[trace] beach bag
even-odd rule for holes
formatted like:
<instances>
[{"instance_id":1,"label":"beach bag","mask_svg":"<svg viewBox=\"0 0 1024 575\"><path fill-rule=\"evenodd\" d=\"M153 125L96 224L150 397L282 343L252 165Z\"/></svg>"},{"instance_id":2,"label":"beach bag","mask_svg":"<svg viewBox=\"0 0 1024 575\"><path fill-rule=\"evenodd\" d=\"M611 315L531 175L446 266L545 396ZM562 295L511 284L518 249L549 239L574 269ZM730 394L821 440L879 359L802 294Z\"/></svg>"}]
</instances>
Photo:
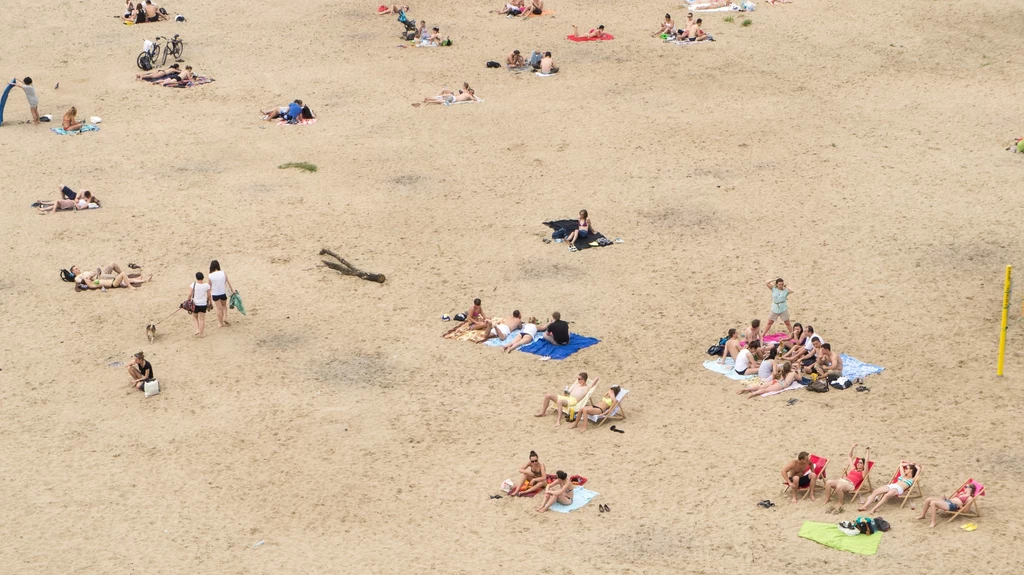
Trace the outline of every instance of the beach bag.
<instances>
[{"instance_id":1,"label":"beach bag","mask_svg":"<svg viewBox=\"0 0 1024 575\"><path fill-rule=\"evenodd\" d=\"M459 312L461 313L456 314L454 318L456 322L457 321L461 322L466 320L468 315L464 312Z\"/></svg>"},{"instance_id":2,"label":"beach bag","mask_svg":"<svg viewBox=\"0 0 1024 575\"><path fill-rule=\"evenodd\" d=\"M720 356L724 350L724 346L720 345L713 345L708 348L707 354L711 356Z\"/></svg>"},{"instance_id":3,"label":"beach bag","mask_svg":"<svg viewBox=\"0 0 1024 575\"><path fill-rule=\"evenodd\" d=\"M500 63L493 61L489 61L485 64L487 68L501 68L501 67Z\"/></svg>"},{"instance_id":4,"label":"beach bag","mask_svg":"<svg viewBox=\"0 0 1024 575\"><path fill-rule=\"evenodd\" d=\"M402 38L407 41L412 41L416 39L416 35L415 31L410 31L412 32L407 32L402 34Z\"/></svg>"},{"instance_id":5,"label":"beach bag","mask_svg":"<svg viewBox=\"0 0 1024 575\"><path fill-rule=\"evenodd\" d=\"M852 382L848 378L844 377L839 377L833 381L829 382L830 386L838 390L844 390L852 386Z\"/></svg>"},{"instance_id":6,"label":"beach bag","mask_svg":"<svg viewBox=\"0 0 1024 575\"><path fill-rule=\"evenodd\" d=\"M61 279L66 282L73 283L75 282L75 275L70 272L71 271L64 269L60 269L60 275Z\"/></svg>"},{"instance_id":7,"label":"beach bag","mask_svg":"<svg viewBox=\"0 0 1024 575\"><path fill-rule=\"evenodd\" d=\"M880 517L873 518L874 525L878 531L887 532L891 527L887 521Z\"/></svg>"},{"instance_id":8,"label":"beach bag","mask_svg":"<svg viewBox=\"0 0 1024 575\"><path fill-rule=\"evenodd\" d=\"M511 479L507 479L502 482L500 490L507 494L511 492L515 487L514 483Z\"/></svg>"},{"instance_id":9,"label":"beach bag","mask_svg":"<svg viewBox=\"0 0 1024 575\"><path fill-rule=\"evenodd\" d=\"M191 315L195 312L195 304L191 299L187 299L183 303L179 305L179 308L184 309L187 313Z\"/></svg>"},{"instance_id":10,"label":"beach bag","mask_svg":"<svg viewBox=\"0 0 1024 575\"><path fill-rule=\"evenodd\" d=\"M872 519L863 517L858 517L855 521L855 525L861 534L870 535L878 530L876 525Z\"/></svg>"},{"instance_id":11,"label":"beach bag","mask_svg":"<svg viewBox=\"0 0 1024 575\"><path fill-rule=\"evenodd\" d=\"M811 383L807 386L807 390L815 392L823 393L828 391L829 387L824 379L817 379Z\"/></svg>"},{"instance_id":12,"label":"beach bag","mask_svg":"<svg viewBox=\"0 0 1024 575\"><path fill-rule=\"evenodd\" d=\"M148 54L143 53L145 54L141 54L137 61L138 67L144 71L150 71L154 68Z\"/></svg>"}]
</instances>

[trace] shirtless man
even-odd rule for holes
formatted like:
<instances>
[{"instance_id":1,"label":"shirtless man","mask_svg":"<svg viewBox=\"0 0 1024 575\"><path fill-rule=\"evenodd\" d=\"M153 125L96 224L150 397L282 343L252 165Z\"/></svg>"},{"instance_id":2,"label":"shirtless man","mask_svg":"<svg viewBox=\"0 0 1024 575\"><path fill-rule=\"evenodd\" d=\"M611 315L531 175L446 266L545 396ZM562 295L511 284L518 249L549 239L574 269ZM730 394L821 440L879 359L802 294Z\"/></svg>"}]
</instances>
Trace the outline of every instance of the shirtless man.
<instances>
[{"instance_id":1,"label":"shirtless man","mask_svg":"<svg viewBox=\"0 0 1024 575\"><path fill-rule=\"evenodd\" d=\"M751 342L756 340L760 340L762 335L760 328L760 319L752 319L750 326L744 332L743 339L748 342Z\"/></svg>"},{"instance_id":2,"label":"shirtless man","mask_svg":"<svg viewBox=\"0 0 1024 575\"><path fill-rule=\"evenodd\" d=\"M553 74L558 72L558 67L554 63L551 52L547 50L542 58L540 64L540 72L543 74Z\"/></svg>"},{"instance_id":3,"label":"shirtless man","mask_svg":"<svg viewBox=\"0 0 1024 575\"><path fill-rule=\"evenodd\" d=\"M495 324L490 322L492 328L488 331L487 339L495 337L503 341L508 338L511 332L517 330L522 326L522 322L519 309L512 312L512 318L502 323Z\"/></svg>"},{"instance_id":4,"label":"shirtless man","mask_svg":"<svg viewBox=\"0 0 1024 575\"><path fill-rule=\"evenodd\" d=\"M667 34L671 35L674 31L674 22L670 14L665 14L665 19L657 31L653 32L650 36L654 37L658 36L662 34Z\"/></svg>"},{"instance_id":5,"label":"shirtless man","mask_svg":"<svg viewBox=\"0 0 1024 575\"><path fill-rule=\"evenodd\" d=\"M470 327L471 329L478 330L486 329L491 327L490 323L487 318L482 309L480 297L473 300L473 305L470 309L467 315L467 320L471 322Z\"/></svg>"},{"instance_id":6,"label":"shirtless man","mask_svg":"<svg viewBox=\"0 0 1024 575\"><path fill-rule=\"evenodd\" d=\"M556 407L557 415L556 427L561 425L563 409L574 408L599 381L599 376L588 384L588 374L585 372L581 372L578 377L577 381L563 391L561 395L545 394L541 412L535 414L535 417L542 417L546 415L549 406Z\"/></svg>"},{"instance_id":7,"label":"shirtless man","mask_svg":"<svg viewBox=\"0 0 1024 575\"><path fill-rule=\"evenodd\" d=\"M150 22L156 22L160 20L165 19L165 16L160 13L156 5L152 4L151 0L146 0L144 8L146 13L147 21Z\"/></svg>"},{"instance_id":8,"label":"shirtless man","mask_svg":"<svg viewBox=\"0 0 1024 575\"><path fill-rule=\"evenodd\" d=\"M792 492L792 503L798 503L797 494L800 488L809 488L814 485L817 476L813 471L813 467L810 461L808 452L800 452L797 459L793 460L786 464L782 470L782 474L785 483L789 484ZM810 489L809 494L811 501L815 501L814 490Z\"/></svg>"},{"instance_id":9,"label":"shirtless man","mask_svg":"<svg viewBox=\"0 0 1024 575\"><path fill-rule=\"evenodd\" d=\"M838 353L833 352L829 343L822 344L816 361L812 368L813 372L817 373L823 377L833 376L839 378L842 374L843 366L841 358Z\"/></svg>"},{"instance_id":10,"label":"shirtless man","mask_svg":"<svg viewBox=\"0 0 1024 575\"><path fill-rule=\"evenodd\" d=\"M526 62L523 56L521 54L519 49L512 51L508 56L506 60L506 64L508 68L522 68L527 66Z\"/></svg>"},{"instance_id":11,"label":"shirtless man","mask_svg":"<svg viewBox=\"0 0 1024 575\"><path fill-rule=\"evenodd\" d=\"M737 329L731 327L728 332L728 340L723 349L722 355L717 363L724 364L727 359L731 357L735 360L740 352L740 341Z\"/></svg>"},{"instance_id":12,"label":"shirtless man","mask_svg":"<svg viewBox=\"0 0 1024 575\"><path fill-rule=\"evenodd\" d=\"M687 37L688 41L697 41L706 39L706 33L701 28L702 22L702 18L697 18L695 22L688 27L687 32Z\"/></svg>"}]
</instances>

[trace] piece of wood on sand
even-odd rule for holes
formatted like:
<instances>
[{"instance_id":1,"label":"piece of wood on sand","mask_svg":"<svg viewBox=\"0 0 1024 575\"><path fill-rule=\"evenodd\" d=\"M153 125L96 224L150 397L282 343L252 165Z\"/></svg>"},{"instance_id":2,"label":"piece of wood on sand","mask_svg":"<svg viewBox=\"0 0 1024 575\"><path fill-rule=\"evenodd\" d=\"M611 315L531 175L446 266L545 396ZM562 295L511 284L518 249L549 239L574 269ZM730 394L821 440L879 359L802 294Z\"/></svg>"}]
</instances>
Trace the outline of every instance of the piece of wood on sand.
<instances>
[{"instance_id":1,"label":"piece of wood on sand","mask_svg":"<svg viewBox=\"0 0 1024 575\"><path fill-rule=\"evenodd\" d=\"M384 274L371 273L360 270L332 251L325 248L318 253L322 256L328 255L336 259L339 263L326 260L321 260L326 266L342 274L347 275L355 276L365 280L383 284L386 278Z\"/></svg>"}]
</instances>

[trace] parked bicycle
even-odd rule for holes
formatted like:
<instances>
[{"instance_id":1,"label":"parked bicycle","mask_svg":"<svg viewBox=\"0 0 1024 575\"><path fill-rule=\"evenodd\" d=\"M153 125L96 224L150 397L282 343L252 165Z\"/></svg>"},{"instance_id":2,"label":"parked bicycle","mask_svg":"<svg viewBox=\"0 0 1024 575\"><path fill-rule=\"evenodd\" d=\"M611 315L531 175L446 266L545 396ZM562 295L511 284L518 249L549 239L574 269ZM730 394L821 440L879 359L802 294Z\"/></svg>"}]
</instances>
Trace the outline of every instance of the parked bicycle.
<instances>
[{"instance_id":1,"label":"parked bicycle","mask_svg":"<svg viewBox=\"0 0 1024 575\"><path fill-rule=\"evenodd\" d=\"M147 40L143 51L137 56L137 66L144 71L148 71L158 66L163 66L166 62L168 56L173 56L175 62L182 62L181 58L184 48L183 42L176 33L173 38L157 37L152 43Z\"/></svg>"}]
</instances>

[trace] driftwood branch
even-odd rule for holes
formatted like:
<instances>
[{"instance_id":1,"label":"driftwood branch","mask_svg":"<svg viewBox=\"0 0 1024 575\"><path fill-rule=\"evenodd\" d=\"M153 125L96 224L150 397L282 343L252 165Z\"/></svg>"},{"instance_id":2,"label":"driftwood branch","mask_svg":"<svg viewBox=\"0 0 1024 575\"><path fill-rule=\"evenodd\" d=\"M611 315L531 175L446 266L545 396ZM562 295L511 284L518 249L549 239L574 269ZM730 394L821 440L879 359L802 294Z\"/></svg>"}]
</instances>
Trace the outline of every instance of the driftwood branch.
<instances>
[{"instance_id":1,"label":"driftwood branch","mask_svg":"<svg viewBox=\"0 0 1024 575\"><path fill-rule=\"evenodd\" d=\"M383 284L386 278L384 274L371 273L360 270L332 251L325 248L319 252L319 255L328 255L336 259L339 263L326 260L321 260L326 266L345 275L355 276L365 280Z\"/></svg>"}]
</instances>

